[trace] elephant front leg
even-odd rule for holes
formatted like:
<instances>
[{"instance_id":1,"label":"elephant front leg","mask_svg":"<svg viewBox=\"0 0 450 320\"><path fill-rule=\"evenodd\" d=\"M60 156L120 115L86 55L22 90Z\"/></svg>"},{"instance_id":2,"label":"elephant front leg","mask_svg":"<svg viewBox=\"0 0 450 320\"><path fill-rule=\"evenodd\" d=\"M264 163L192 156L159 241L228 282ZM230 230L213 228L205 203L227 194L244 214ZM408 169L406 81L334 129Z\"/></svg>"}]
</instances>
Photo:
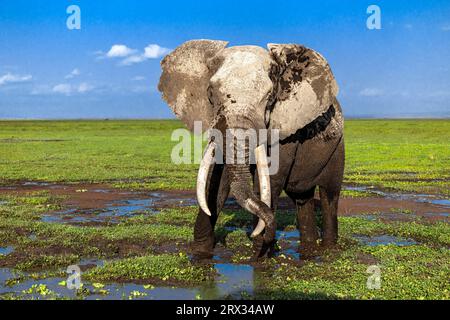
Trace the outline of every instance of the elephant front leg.
<instances>
[{"instance_id":1,"label":"elephant front leg","mask_svg":"<svg viewBox=\"0 0 450 320\"><path fill-rule=\"evenodd\" d=\"M268 243L264 242L264 232L257 236L253 238L253 253L252 260L257 260L267 255L270 257L274 255L275 251L276 239ZM278 199L281 192L284 180L278 176L276 176L271 178L271 209L275 219L276 208L278 204ZM253 183L254 193L260 198L260 188L258 174L256 170L252 172L253 178ZM253 216L253 230L255 229L259 221L259 217Z\"/></svg>"},{"instance_id":2,"label":"elephant front leg","mask_svg":"<svg viewBox=\"0 0 450 320\"><path fill-rule=\"evenodd\" d=\"M211 212L211 216L208 216L200 207L194 227L194 240L191 247L195 258L200 259L210 258L213 256L213 252L215 241L214 228L218 218L218 215L222 209L229 193L228 173L226 167L223 165L215 165L212 174L207 190L207 195L208 207Z\"/></svg>"}]
</instances>

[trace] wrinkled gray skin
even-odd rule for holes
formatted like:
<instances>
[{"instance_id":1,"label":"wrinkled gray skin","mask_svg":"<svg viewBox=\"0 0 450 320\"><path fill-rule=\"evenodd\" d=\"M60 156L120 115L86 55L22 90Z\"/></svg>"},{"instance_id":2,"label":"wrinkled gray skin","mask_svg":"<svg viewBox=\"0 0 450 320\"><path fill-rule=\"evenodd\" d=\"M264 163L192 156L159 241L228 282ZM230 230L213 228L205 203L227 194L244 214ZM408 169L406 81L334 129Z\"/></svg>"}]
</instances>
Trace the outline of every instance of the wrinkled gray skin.
<instances>
[{"instance_id":1,"label":"wrinkled gray skin","mask_svg":"<svg viewBox=\"0 0 450 320\"><path fill-rule=\"evenodd\" d=\"M214 128L224 132L228 128L280 129L280 163L278 173L270 177L272 204L270 208L260 200L257 173L253 165L216 164L208 181L207 200L212 216L208 216L200 208L195 225L193 251L197 257L212 257L214 245L214 225L228 195L234 196L239 204L255 215L255 225L259 218L263 219L266 225L265 231L254 239L255 258L272 251L276 227L274 216L280 194L284 190L297 206L297 221L301 236L301 247L315 246L319 236L314 213L314 190L319 187L323 216L322 245L334 245L337 240L337 208L344 166L343 118L340 106L336 98L338 88L332 73L325 59L318 53L301 45L287 44L268 44L268 50L254 46L239 46L227 48L227 43L222 41L194 40L185 43L163 59L159 90L176 115L192 130L194 121L203 121L203 129ZM249 198L253 207L245 206Z\"/></svg>"}]
</instances>

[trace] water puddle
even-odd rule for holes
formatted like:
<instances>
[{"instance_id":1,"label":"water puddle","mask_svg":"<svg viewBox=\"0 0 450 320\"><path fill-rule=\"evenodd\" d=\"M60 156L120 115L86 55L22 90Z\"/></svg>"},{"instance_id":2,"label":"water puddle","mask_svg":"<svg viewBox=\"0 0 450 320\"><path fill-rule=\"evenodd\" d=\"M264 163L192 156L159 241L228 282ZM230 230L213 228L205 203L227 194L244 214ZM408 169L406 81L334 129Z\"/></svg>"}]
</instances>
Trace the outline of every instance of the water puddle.
<instances>
[{"instance_id":1,"label":"water puddle","mask_svg":"<svg viewBox=\"0 0 450 320\"><path fill-rule=\"evenodd\" d=\"M432 200L430 201L431 203L439 205L449 207L450 209L450 200L448 199L439 199L437 200Z\"/></svg>"},{"instance_id":2,"label":"water puddle","mask_svg":"<svg viewBox=\"0 0 450 320\"><path fill-rule=\"evenodd\" d=\"M98 209L88 209L72 208L62 211L44 215L40 218L43 222L56 223L101 223L105 222L112 223L119 223L122 218L131 217L138 214L155 214L160 212L161 208L168 207L182 206L183 207L197 205L196 200L188 197L181 197L169 198L169 195L165 195L158 193L150 193L147 198L119 200L113 201L107 204L104 208ZM98 189L93 192L108 193L108 190Z\"/></svg>"},{"instance_id":3,"label":"water puddle","mask_svg":"<svg viewBox=\"0 0 450 320\"><path fill-rule=\"evenodd\" d=\"M77 265L82 269L96 267L100 267L104 266L105 262L104 260L92 259L82 259Z\"/></svg>"},{"instance_id":4,"label":"water puddle","mask_svg":"<svg viewBox=\"0 0 450 320\"><path fill-rule=\"evenodd\" d=\"M37 234L30 234L28 237L28 239L32 241L36 241L38 239L36 235Z\"/></svg>"},{"instance_id":5,"label":"water puddle","mask_svg":"<svg viewBox=\"0 0 450 320\"><path fill-rule=\"evenodd\" d=\"M379 219L379 215L373 214L362 214L364 215L360 215L360 217L366 220L373 221L377 221Z\"/></svg>"},{"instance_id":6,"label":"water puddle","mask_svg":"<svg viewBox=\"0 0 450 320\"><path fill-rule=\"evenodd\" d=\"M0 247L0 256L3 255L7 255L12 253L13 251L14 253L14 248L10 246L6 247Z\"/></svg>"},{"instance_id":7,"label":"water puddle","mask_svg":"<svg viewBox=\"0 0 450 320\"><path fill-rule=\"evenodd\" d=\"M161 287L146 286L133 284L116 284L108 285L103 288L110 292L106 299L124 299L122 298L161 300L188 300L201 299L205 300L234 298L235 299L240 299L252 296L254 292L254 284L255 272L253 267L248 265L230 264L218 264L213 265L217 271L218 276L214 282L205 283L205 285L193 288ZM88 299L93 299L97 297L89 295Z\"/></svg>"},{"instance_id":8,"label":"water puddle","mask_svg":"<svg viewBox=\"0 0 450 320\"><path fill-rule=\"evenodd\" d=\"M443 199L438 197L434 195L422 194L416 194L394 193L396 192L390 193L381 191L375 189L371 187L360 186L354 187L349 186L344 188L347 190L365 192L369 193L385 198L389 199L406 200L410 200L418 202L427 203L433 204L450 208L450 199Z\"/></svg>"},{"instance_id":9,"label":"water puddle","mask_svg":"<svg viewBox=\"0 0 450 320\"><path fill-rule=\"evenodd\" d=\"M450 217L450 213L425 213L428 215L438 216L445 217Z\"/></svg>"},{"instance_id":10,"label":"water puddle","mask_svg":"<svg viewBox=\"0 0 450 320\"><path fill-rule=\"evenodd\" d=\"M410 239L404 239L402 238L389 235L369 236L359 235L355 235L354 238L364 245L371 246L390 245L403 246L407 246L419 244L415 241Z\"/></svg>"},{"instance_id":11,"label":"water puddle","mask_svg":"<svg viewBox=\"0 0 450 320\"><path fill-rule=\"evenodd\" d=\"M9 269L0 269L0 294L13 294L22 298L29 299L67 298L72 299L81 298L89 300L101 299L106 300L135 299L168 300L223 299L229 298L238 299L247 298L254 294L254 279L255 275L254 268L248 265L220 264L214 264L218 274L217 279L213 282L208 282L201 286L191 288L171 287L160 287L141 285L131 283L119 284L101 284L83 283L83 289L91 293L83 297L77 296L75 291L67 288L64 278L55 277L40 280L26 279L20 282L12 282L8 287L5 283L9 280L27 276L23 274L17 274ZM84 260L78 265L88 265L92 263L99 265L103 263L96 260Z\"/></svg>"},{"instance_id":12,"label":"water puddle","mask_svg":"<svg viewBox=\"0 0 450 320\"><path fill-rule=\"evenodd\" d=\"M284 256L296 260L300 260L300 253L298 252L299 240L300 235L298 230L292 230L290 231L277 231L276 234L277 242L280 249L276 254L276 256Z\"/></svg>"}]
</instances>

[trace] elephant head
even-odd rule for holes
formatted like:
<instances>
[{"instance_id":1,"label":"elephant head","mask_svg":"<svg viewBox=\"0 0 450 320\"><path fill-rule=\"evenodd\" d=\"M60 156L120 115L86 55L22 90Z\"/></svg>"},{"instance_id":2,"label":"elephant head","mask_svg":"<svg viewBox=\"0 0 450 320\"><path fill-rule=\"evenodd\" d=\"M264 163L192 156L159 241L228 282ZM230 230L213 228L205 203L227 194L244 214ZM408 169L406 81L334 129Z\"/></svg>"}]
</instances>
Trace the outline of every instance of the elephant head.
<instances>
[{"instance_id":1,"label":"elephant head","mask_svg":"<svg viewBox=\"0 0 450 320\"><path fill-rule=\"evenodd\" d=\"M201 121L204 129L213 128L223 132L227 129L278 129L281 141L288 139L304 128L331 108L338 92L338 88L328 64L322 56L314 51L303 46L291 44L268 44L268 50L255 46L245 46L227 47L227 41L194 40L185 43L176 49L162 60L162 73L158 87L163 97L177 116L192 130L194 126L194 121ZM260 222L251 235L256 236L266 227L265 240L269 241L274 238L275 228L273 213L270 208L270 180L267 173L267 161L264 147L259 146L256 153L261 190L261 199L256 196L251 185L251 171L248 161L243 164L228 164L230 176L230 192L241 206L260 218ZM200 166L197 187L198 203L205 213L209 213L205 195L208 176L214 157L215 148L222 147L211 141L208 146ZM248 148L244 151L246 160L250 158Z\"/></svg>"}]
</instances>

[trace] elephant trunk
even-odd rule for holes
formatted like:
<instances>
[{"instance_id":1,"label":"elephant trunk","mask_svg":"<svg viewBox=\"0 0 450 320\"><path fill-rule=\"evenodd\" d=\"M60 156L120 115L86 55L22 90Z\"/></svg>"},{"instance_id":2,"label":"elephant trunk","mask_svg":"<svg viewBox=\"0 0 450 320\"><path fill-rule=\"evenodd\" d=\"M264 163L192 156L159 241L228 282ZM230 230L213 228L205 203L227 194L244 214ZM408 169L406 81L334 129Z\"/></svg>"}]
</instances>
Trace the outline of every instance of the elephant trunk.
<instances>
[{"instance_id":1,"label":"elephant trunk","mask_svg":"<svg viewBox=\"0 0 450 320\"><path fill-rule=\"evenodd\" d=\"M230 176L230 187L231 193L241 207L260 218L258 224L252 233L252 237L256 237L265 229L264 241L271 242L275 235L275 226L274 215L270 207L270 201L271 197L270 190L270 178L268 172L267 158L264 145L262 145L255 149L255 154L257 165L261 198L260 200L254 192L251 184L252 176L250 171L249 158L249 151L247 145L245 148L245 164L228 164ZM206 187L210 171L214 163L216 144L210 141L206 150L200 166L197 183L197 196L199 204L202 209L206 214L211 215L206 198Z\"/></svg>"}]
</instances>

